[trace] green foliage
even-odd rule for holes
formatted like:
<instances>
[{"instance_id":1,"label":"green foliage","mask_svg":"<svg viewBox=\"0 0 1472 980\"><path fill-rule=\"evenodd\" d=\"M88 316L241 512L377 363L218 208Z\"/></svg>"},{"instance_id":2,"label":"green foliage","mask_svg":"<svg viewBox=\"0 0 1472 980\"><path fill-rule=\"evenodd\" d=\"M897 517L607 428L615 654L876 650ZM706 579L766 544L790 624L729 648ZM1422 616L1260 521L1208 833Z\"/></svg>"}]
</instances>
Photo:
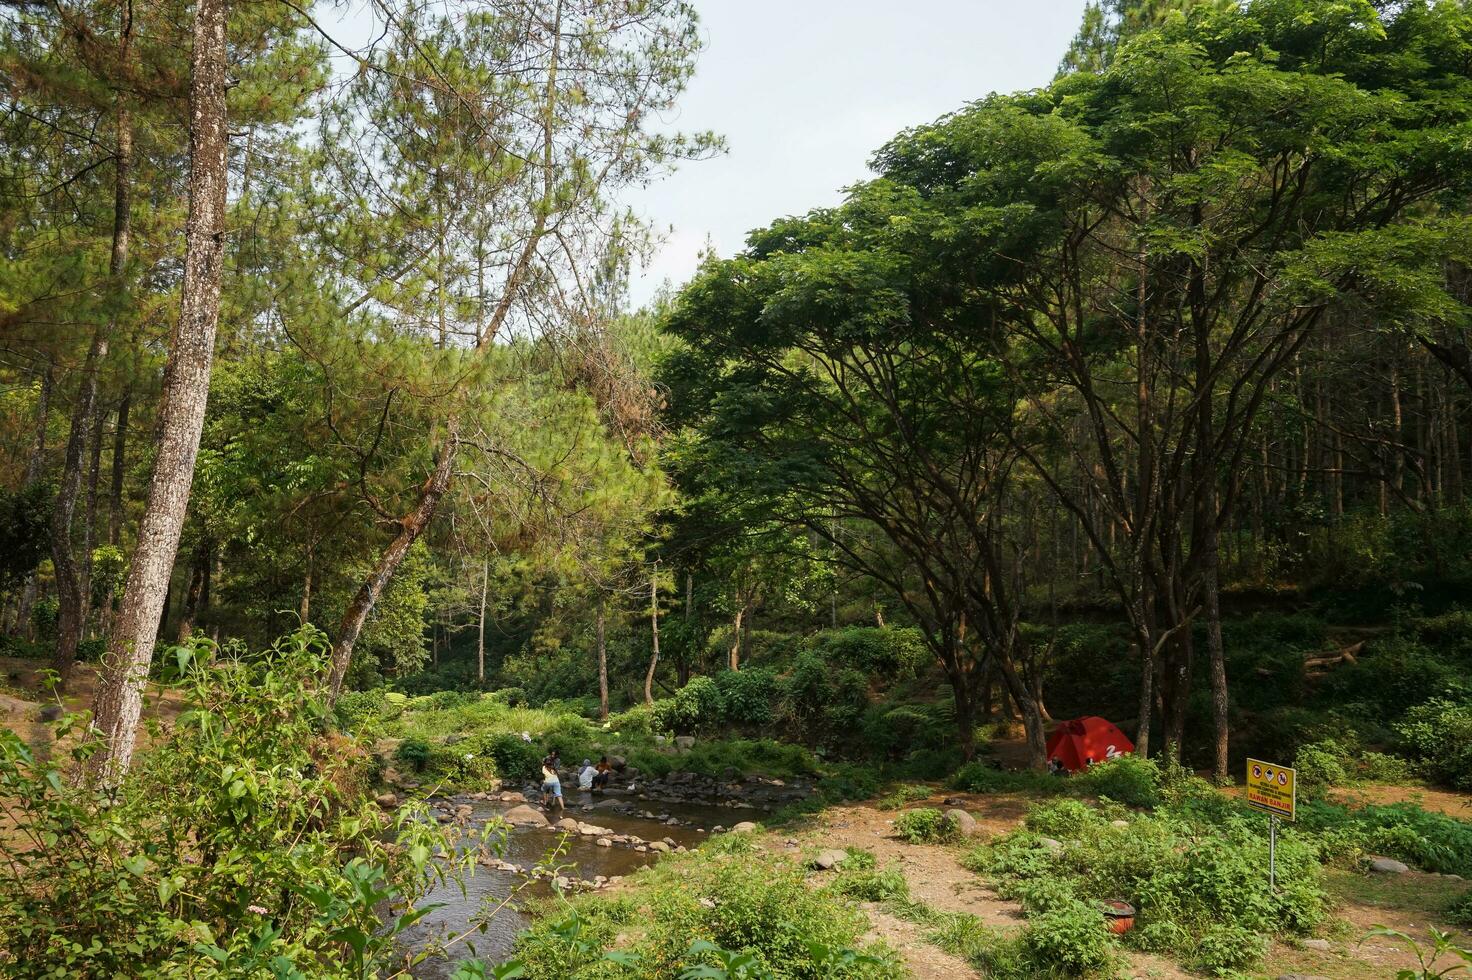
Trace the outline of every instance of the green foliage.
<instances>
[{"instance_id":1,"label":"green foliage","mask_svg":"<svg viewBox=\"0 0 1472 980\"><path fill-rule=\"evenodd\" d=\"M669 858L629 879L630 888L612 914L597 896L573 898L573 906L584 921L581 947L567 937L564 912L541 917L518 941L517 956L525 962L528 980L583 980L610 975L600 963L620 924L616 919L639 922L642 927L621 950L636 965L637 977L660 980L713 974L688 971L701 966L727 968L734 958L715 955L716 949L750 957L744 969L779 980L833 978L898 978L902 972L892 959L862 955L856 948L868 925L860 912L833 888L811 889L801 868L786 859L754 851L737 839L738 858L727 849L711 848Z\"/></svg>"},{"instance_id":2,"label":"green foliage","mask_svg":"<svg viewBox=\"0 0 1472 980\"><path fill-rule=\"evenodd\" d=\"M1472 694L1464 693L1457 697L1436 697L1409 710L1404 719L1396 728L1409 753L1428 778L1464 790L1472 789Z\"/></svg>"},{"instance_id":3,"label":"green foliage","mask_svg":"<svg viewBox=\"0 0 1472 980\"><path fill-rule=\"evenodd\" d=\"M1397 980L1438 980L1465 972L1467 963L1472 963L1472 949L1459 944L1455 937L1434 927L1430 928L1430 943L1422 945L1405 932L1384 927L1378 927L1362 937L1361 942L1373 938L1386 938L1406 943L1417 960L1418 970L1403 969L1396 973Z\"/></svg>"},{"instance_id":4,"label":"green foliage","mask_svg":"<svg viewBox=\"0 0 1472 980\"><path fill-rule=\"evenodd\" d=\"M430 745L422 739L414 737L409 737L402 740L395 750L395 760L409 767L416 773L423 773L427 768L432 757L432 750Z\"/></svg>"},{"instance_id":5,"label":"green foliage","mask_svg":"<svg viewBox=\"0 0 1472 980\"><path fill-rule=\"evenodd\" d=\"M816 634L810 641L811 648L835 669L854 669L865 675L891 682L914 676L933 659L919 631L913 628L848 627Z\"/></svg>"},{"instance_id":6,"label":"green foliage","mask_svg":"<svg viewBox=\"0 0 1472 980\"><path fill-rule=\"evenodd\" d=\"M726 705L721 689L713 678L703 676L693 678L671 698L655 701L653 723L657 729L678 734L694 734L718 729L726 719Z\"/></svg>"},{"instance_id":7,"label":"green foliage","mask_svg":"<svg viewBox=\"0 0 1472 980\"><path fill-rule=\"evenodd\" d=\"M388 698L387 693L380 688L367 691L349 691L340 696L334 708L338 724L351 733L366 729L370 731L385 723L398 718L402 713L404 706Z\"/></svg>"},{"instance_id":8,"label":"green foliage","mask_svg":"<svg viewBox=\"0 0 1472 980\"><path fill-rule=\"evenodd\" d=\"M748 667L738 671L724 670L714 677L724 706L726 722L736 726L754 728L769 724L774 719L774 709L778 696L778 683L775 673L768 669Z\"/></svg>"},{"instance_id":9,"label":"green foliage","mask_svg":"<svg viewBox=\"0 0 1472 980\"><path fill-rule=\"evenodd\" d=\"M50 554L50 532L55 486L39 481L15 490L0 488L0 591L9 591L26 578Z\"/></svg>"},{"instance_id":10,"label":"green foliage","mask_svg":"<svg viewBox=\"0 0 1472 980\"><path fill-rule=\"evenodd\" d=\"M1072 976L1087 976L1108 972L1115 960L1114 944L1104 925L1103 916L1097 908L1083 901L1072 901L1054 908L1030 920L1023 937L1023 945L1029 959L1036 965L1063 971Z\"/></svg>"},{"instance_id":11,"label":"green foliage","mask_svg":"<svg viewBox=\"0 0 1472 980\"><path fill-rule=\"evenodd\" d=\"M1427 810L1411 803L1352 807L1319 801L1308 801L1299 805L1299 823L1303 829L1318 834L1326 855L1356 857L1364 853L1393 857L1429 871L1472 877L1472 823Z\"/></svg>"},{"instance_id":12,"label":"green foliage","mask_svg":"<svg viewBox=\"0 0 1472 980\"><path fill-rule=\"evenodd\" d=\"M919 808L904 812L895 821L895 830L897 835L908 842L914 844L942 843L954 839L959 831L950 817L938 809L930 808Z\"/></svg>"},{"instance_id":13,"label":"green foliage","mask_svg":"<svg viewBox=\"0 0 1472 980\"><path fill-rule=\"evenodd\" d=\"M922 785L904 785L877 801L875 805L878 810L899 810L912 803L929 798L934 793L930 787Z\"/></svg>"},{"instance_id":14,"label":"green foliage","mask_svg":"<svg viewBox=\"0 0 1472 980\"><path fill-rule=\"evenodd\" d=\"M1004 770L981 760L973 760L955 772L949 781L951 788L964 792L983 794L1011 792L1025 792L1031 795L1049 795L1067 790L1066 781L1058 777L1032 770Z\"/></svg>"},{"instance_id":15,"label":"green foliage","mask_svg":"<svg viewBox=\"0 0 1472 980\"><path fill-rule=\"evenodd\" d=\"M1151 807L1160 802L1162 777L1156 761L1130 754L1098 763L1070 777L1070 790L1107 798L1128 806Z\"/></svg>"},{"instance_id":16,"label":"green foliage","mask_svg":"<svg viewBox=\"0 0 1472 980\"><path fill-rule=\"evenodd\" d=\"M1203 970L1222 971L1248 965L1228 952L1232 938L1245 932L1260 935L1306 931L1322 918L1326 898L1319 885L1320 864L1314 842L1296 829L1281 832L1278 845L1278 892L1270 893L1266 886L1267 840L1261 817L1232 805L1212 809L1189 800L1163 804L1152 814L1132 814L1125 826L1114 826L1114 816L1121 812L1066 799L1037 807L1027 817L1027 828L969 852L963 863L993 878L1001 892L1022 902L1031 918L1050 924L1045 947L1053 956L1073 958L1076 969L1096 969L1105 949L1091 946L1070 951L1069 939L1082 936L1080 924L1085 913L1097 917L1097 902L1124 899L1137 909L1136 928L1122 938L1126 943L1195 960ZM1039 834L1058 840L1062 848L1040 842ZM1196 942L1210 930L1216 930L1208 943Z\"/></svg>"},{"instance_id":17,"label":"green foliage","mask_svg":"<svg viewBox=\"0 0 1472 980\"><path fill-rule=\"evenodd\" d=\"M0 875L0 963L9 974L28 976L231 977L265 975L368 980L390 961L395 936L421 914L411 911L390 918L385 929L379 910L413 903L452 847L439 830L412 807L402 812L386 836L383 815L364 796L369 757L355 743L327 732L329 715L319 694L327 649L322 635L307 630L249 658L213 657L204 642L174 650L169 684L181 694L184 709L172 727L158 730L138 769L114 796L74 783L10 732L0 733L0 789L10 805L9 859ZM99 746L73 715L59 721L56 735L72 746L67 763L82 764Z\"/></svg>"},{"instance_id":18,"label":"green foliage","mask_svg":"<svg viewBox=\"0 0 1472 980\"><path fill-rule=\"evenodd\" d=\"M1352 752L1343 742L1333 739L1324 739L1300 746L1294 758L1294 767L1297 772L1297 784L1301 792L1308 796L1322 795L1324 791L1332 787L1345 785L1349 780L1349 762Z\"/></svg>"}]
</instances>

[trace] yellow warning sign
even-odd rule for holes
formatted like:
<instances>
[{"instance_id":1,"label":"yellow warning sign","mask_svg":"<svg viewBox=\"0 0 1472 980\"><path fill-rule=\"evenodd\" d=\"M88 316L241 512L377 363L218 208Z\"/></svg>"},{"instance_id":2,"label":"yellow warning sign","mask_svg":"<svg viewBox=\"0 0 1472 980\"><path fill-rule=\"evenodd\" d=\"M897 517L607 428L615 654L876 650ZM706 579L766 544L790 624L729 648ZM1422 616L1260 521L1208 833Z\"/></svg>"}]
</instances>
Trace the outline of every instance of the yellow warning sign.
<instances>
[{"instance_id":1,"label":"yellow warning sign","mask_svg":"<svg viewBox=\"0 0 1472 980\"><path fill-rule=\"evenodd\" d=\"M1247 759L1246 800L1249 805L1274 815L1290 820L1295 820L1296 792L1296 772L1293 768L1285 767L1255 759Z\"/></svg>"}]
</instances>

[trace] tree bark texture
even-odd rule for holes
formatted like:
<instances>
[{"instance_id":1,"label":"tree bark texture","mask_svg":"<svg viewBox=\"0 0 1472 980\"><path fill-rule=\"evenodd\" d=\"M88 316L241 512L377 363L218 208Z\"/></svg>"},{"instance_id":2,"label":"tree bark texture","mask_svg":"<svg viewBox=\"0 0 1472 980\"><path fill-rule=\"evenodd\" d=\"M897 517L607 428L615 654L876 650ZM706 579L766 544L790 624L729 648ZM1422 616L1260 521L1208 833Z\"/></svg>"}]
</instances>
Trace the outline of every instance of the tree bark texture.
<instances>
[{"instance_id":1,"label":"tree bark texture","mask_svg":"<svg viewBox=\"0 0 1472 980\"><path fill-rule=\"evenodd\" d=\"M173 333L163 386L155 467L115 629L109 643L105 677L94 709L94 722L105 743L91 761L92 772L109 783L119 779L130 763L160 616L187 509L205 413L220 303L227 184L226 55L226 0L196 0L191 61L189 213L186 222L184 269L180 295L180 314Z\"/></svg>"}]
</instances>

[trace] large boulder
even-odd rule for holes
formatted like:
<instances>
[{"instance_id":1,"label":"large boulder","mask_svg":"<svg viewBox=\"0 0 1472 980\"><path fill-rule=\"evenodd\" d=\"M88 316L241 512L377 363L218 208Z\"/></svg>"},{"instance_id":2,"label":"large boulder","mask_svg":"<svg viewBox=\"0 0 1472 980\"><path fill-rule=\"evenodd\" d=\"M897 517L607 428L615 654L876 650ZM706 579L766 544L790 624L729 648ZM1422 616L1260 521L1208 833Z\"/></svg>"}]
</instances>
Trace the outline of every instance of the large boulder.
<instances>
[{"instance_id":1,"label":"large boulder","mask_svg":"<svg viewBox=\"0 0 1472 980\"><path fill-rule=\"evenodd\" d=\"M975 818L968 812L958 808L945 810L945 815L949 818L960 834L969 837L975 835L978 831L978 824Z\"/></svg>"},{"instance_id":2,"label":"large boulder","mask_svg":"<svg viewBox=\"0 0 1472 980\"><path fill-rule=\"evenodd\" d=\"M691 750L696 742L694 736L676 736L674 742L676 749L681 752L687 752Z\"/></svg>"},{"instance_id":3,"label":"large boulder","mask_svg":"<svg viewBox=\"0 0 1472 980\"><path fill-rule=\"evenodd\" d=\"M1384 874L1403 874L1409 871L1409 867L1405 863L1386 857L1376 857L1371 860L1369 867L1371 871Z\"/></svg>"},{"instance_id":4,"label":"large boulder","mask_svg":"<svg viewBox=\"0 0 1472 980\"><path fill-rule=\"evenodd\" d=\"M811 862L812 867L822 870L833 870L848 857L847 851L832 848L820 851Z\"/></svg>"},{"instance_id":5,"label":"large boulder","mask_svg":"<svg viewBox=\"0 0 1472 980\"><path fill-rule=\"evenodd\" d=\"M548 820L543 813L527 805L519 805L506 812L502 817L507 823L518 826L548 827Z\"/></svg>"},{"instance_id":6,"label":"large boulder","mask_svg":"<svg viewBox=\"0 0 1472 980\"><path fill-rule=\"evenodd\" d=\"M755 823L748 821L742 821L731 827L731 832L736 833L742 833L753 832L758 828Z\"/></svg>"}]
</instances>

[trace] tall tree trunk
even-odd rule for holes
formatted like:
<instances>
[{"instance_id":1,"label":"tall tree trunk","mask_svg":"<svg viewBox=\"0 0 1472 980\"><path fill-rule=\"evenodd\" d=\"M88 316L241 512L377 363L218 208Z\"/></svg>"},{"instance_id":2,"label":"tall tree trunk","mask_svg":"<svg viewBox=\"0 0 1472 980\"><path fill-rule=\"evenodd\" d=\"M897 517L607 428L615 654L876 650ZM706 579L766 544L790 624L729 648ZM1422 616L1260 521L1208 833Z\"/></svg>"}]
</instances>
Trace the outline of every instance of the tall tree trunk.
<instances>
[{"instance_id":1,"label":"tall tree trunk","mask_svg":"<svg viewBox=\"0 0 1472 980\"><path fill-rule=\"evenodd\" d=\"M197 0L194 15L191 89L189 206L179 318L173 334L163 387L159 437L152 480L116 628L109 643L107 671L95 705L94 724L101 731L105 747L91 759L92 773L110 782L118 780L130 764L141 707L143 689L151 662L159 619L186 512L205 413L220 303L227 182L226 63L226 0Z\"/></svg>"},{"instance_id":2,"label":"tall tree trunk","mask_svg":"<svg viewBox=\"0 0 1472 980\"><path fill-rule=\"evenodd\" d=\"M489 567L489 557L483 560L483 573L479 607L477 647L477 678L479 684L484 685L485 679L485 636ZM606 709L606 695L604 700Z\"/></svg>"},{"instance_id":3,"label":"tall tree trunk","mask_svg":"<svg viewBox=\"0 0 1472 980\"><path fill-rule=\"evenodd\" d=\"M73 529L77 497L81 490L83 461L88 437L95 426L94 414L97 398L97 376L100 363L107 356L109 341L107 327L99 325L94 332L82 370L82 377L72 417L65 453L61 481L55 498L51 520L51 547L58 601L57 644L52 665L64 685L75 657L84 624L84 614L81 575L74 551Z\"/></svg>"},{"instance_id":4,"label":"tall tree trunk","mask_svg":"<svg viewBox=\"0 0 1472 980\"><path fill-rule=\"evenodd\" d=\"M733 624L732 642L729 652L728 666L731 671L739 671L742 649L743 635L743 623L746 612L746 606L744 604L737 609Z\"/></svg>"},{"instance_id":5,"label":"tall tree trunk","mask_svg":"<svg viewBox=\"0 0 1472 980\"><path fill-rule=\"evenodd\" d=\"M84 588L90 580L90 550L87 562L89 573L84 577L74 554L72 534L77 496L82 484L82 459L88 436L100 437L98 393L98 374L108 352L118 319L116 313L95 328L84 365L68 439L62 475L52 516L52 549L59 603L58 639L53 666L64 684L72 666L85 624L87 606ZM129 252L131 225L132 120L126 102L120 93L116 107L116 139L113 232L108 272L116 302L126 295L123 281ZM131 36L131 20L125 4L119 46L120 65L128 65ZM89 540L91 520L95 511L95 465L88 504Z\"/></svg>"},{"instance_id":6,"label":"tall tree trunk","mask_svg":"<svg viewBox=\"0 0 1472 980\"><path fill-rule=\"evenodd\" d=\"M1203 586L1204 613L1206 620L1215 741L1214 776L1218 782L1224 782L1229 777L1229 693L1221 621L1219 586L1219 564L1214 531L1207 546Z\"/></svg>"},{"instance_id":7,"label":"tall tree trunk","mask_svg":"<svg viewBox=\"0 0 1472 980\"><path fill-rule=\"evenodd\" d=\"M651 576L651 616L652 638L652 653L645 679L644 692L645 704L653 705L653 687L660 653L659 645L658 598L658 562L656 561Z\"/></svg>"},{"instance_id":8,"label":"tall tree trunk","mask_svg":"<svg viewBox=\"0 0 1472 980\"><path fill-rule=\"evenodd\" d=\"M191 563L190 580L177 634L177 642L182 645L191 637L199 610L207 576L210 559L209 548L202 539L195 548Z\"/></svg>"},{"instance_id":9,"label":"tall tree trunk","mask_svg":"<svg viewBox=\"0 0 1472 980\"><path fill-rule=\"evenodd\" d=\"M303 582L302 596L299 607L299 620L302 625L306 625L310 620L312 594L314 583L314 556L315 548L309 548L306 557L306 565Z\"/></svg>"},{"instance_id":10,"label":"tall tree trunk","mask_svg":"<svg viewBox=\"0 0 1472 980\"><path fill-rule=\"evenodd\" d=\"M87 625L92 613L92 588L93 554L97 543L98 487L102 452L103 414L97 410L94 414L95 423L90 439L91 456L86 486L83 537L83 549L80 573L80 590L82 594L82 612L83 634L88 634Z\"/></svg>"},{"instance_id":11,"label":"tall tree trunk","mask_svg":"<svg viewBox=\"0 0 1472 980\"><path fill-rule=\"evenodd\" d=\"M1135 736L1135 753L1141 757L1148 757L1150 746L1150 730L1155 700L1154 689L1155 657L1153 631L1146 627L1138 630L1136 642L1140 652L1141 672L1137 702L1137 722Z\"/></svg>"},{"instance_id":12,"label":"tall tree trunk","mask_svg":"<svg viewBox=\"0 0 1472 980\"><path fill-rule=\"evenodd\" d=\"M32 446L25 473L25 486L29 487L40 479L44 466L51 397L54 386L54 363L48 358L42 374L36 408L36 418ZM34 571L27 574L16 609L13 631L29 638L31 634L31 611L36 595L37 583Z\"/></svg>"},{"instance_id":13,"label":"tall tree trunk","mask_svg":"<svg viewBox=\"0 0 1472 980\"><path fill-rule=\"evenodd\" d=\"M125 391L117 409L112 456L110 467L110 506L108 536L108 544L114 547L120 546L122 538L123 512L123 493L126 462L126 444L131 402L131 389Z\"/></svg>"},{"instance_id":14,"label":"tall tree trunk","mask_svg":"<svg viewBox=\"0 0 1472 980\"><path fill-rule=\"evenodd\" d=\"M436 449L433 470L421 488L415 507L400 520L399 530L351 601L340 623L333 649L327 686L329 703L336 703L350 664L354 645L375 604L410 549L429 525L452 481L458 442L458 421L452 418L445 436Z\"/></svg>"},{"instance_id":15,"label":"tall tree trunk","mask_svg":"<svg viewBox=\"0 0 1472 980\"><path fill-rule=\"evenodd\" d=\"M599 694L600 698L599 719L606 721L609 714L608 672L607 665L605 609L603 597L600 593L596 613L596 640L598 660Z\"/></svg>"}]
</instances>

